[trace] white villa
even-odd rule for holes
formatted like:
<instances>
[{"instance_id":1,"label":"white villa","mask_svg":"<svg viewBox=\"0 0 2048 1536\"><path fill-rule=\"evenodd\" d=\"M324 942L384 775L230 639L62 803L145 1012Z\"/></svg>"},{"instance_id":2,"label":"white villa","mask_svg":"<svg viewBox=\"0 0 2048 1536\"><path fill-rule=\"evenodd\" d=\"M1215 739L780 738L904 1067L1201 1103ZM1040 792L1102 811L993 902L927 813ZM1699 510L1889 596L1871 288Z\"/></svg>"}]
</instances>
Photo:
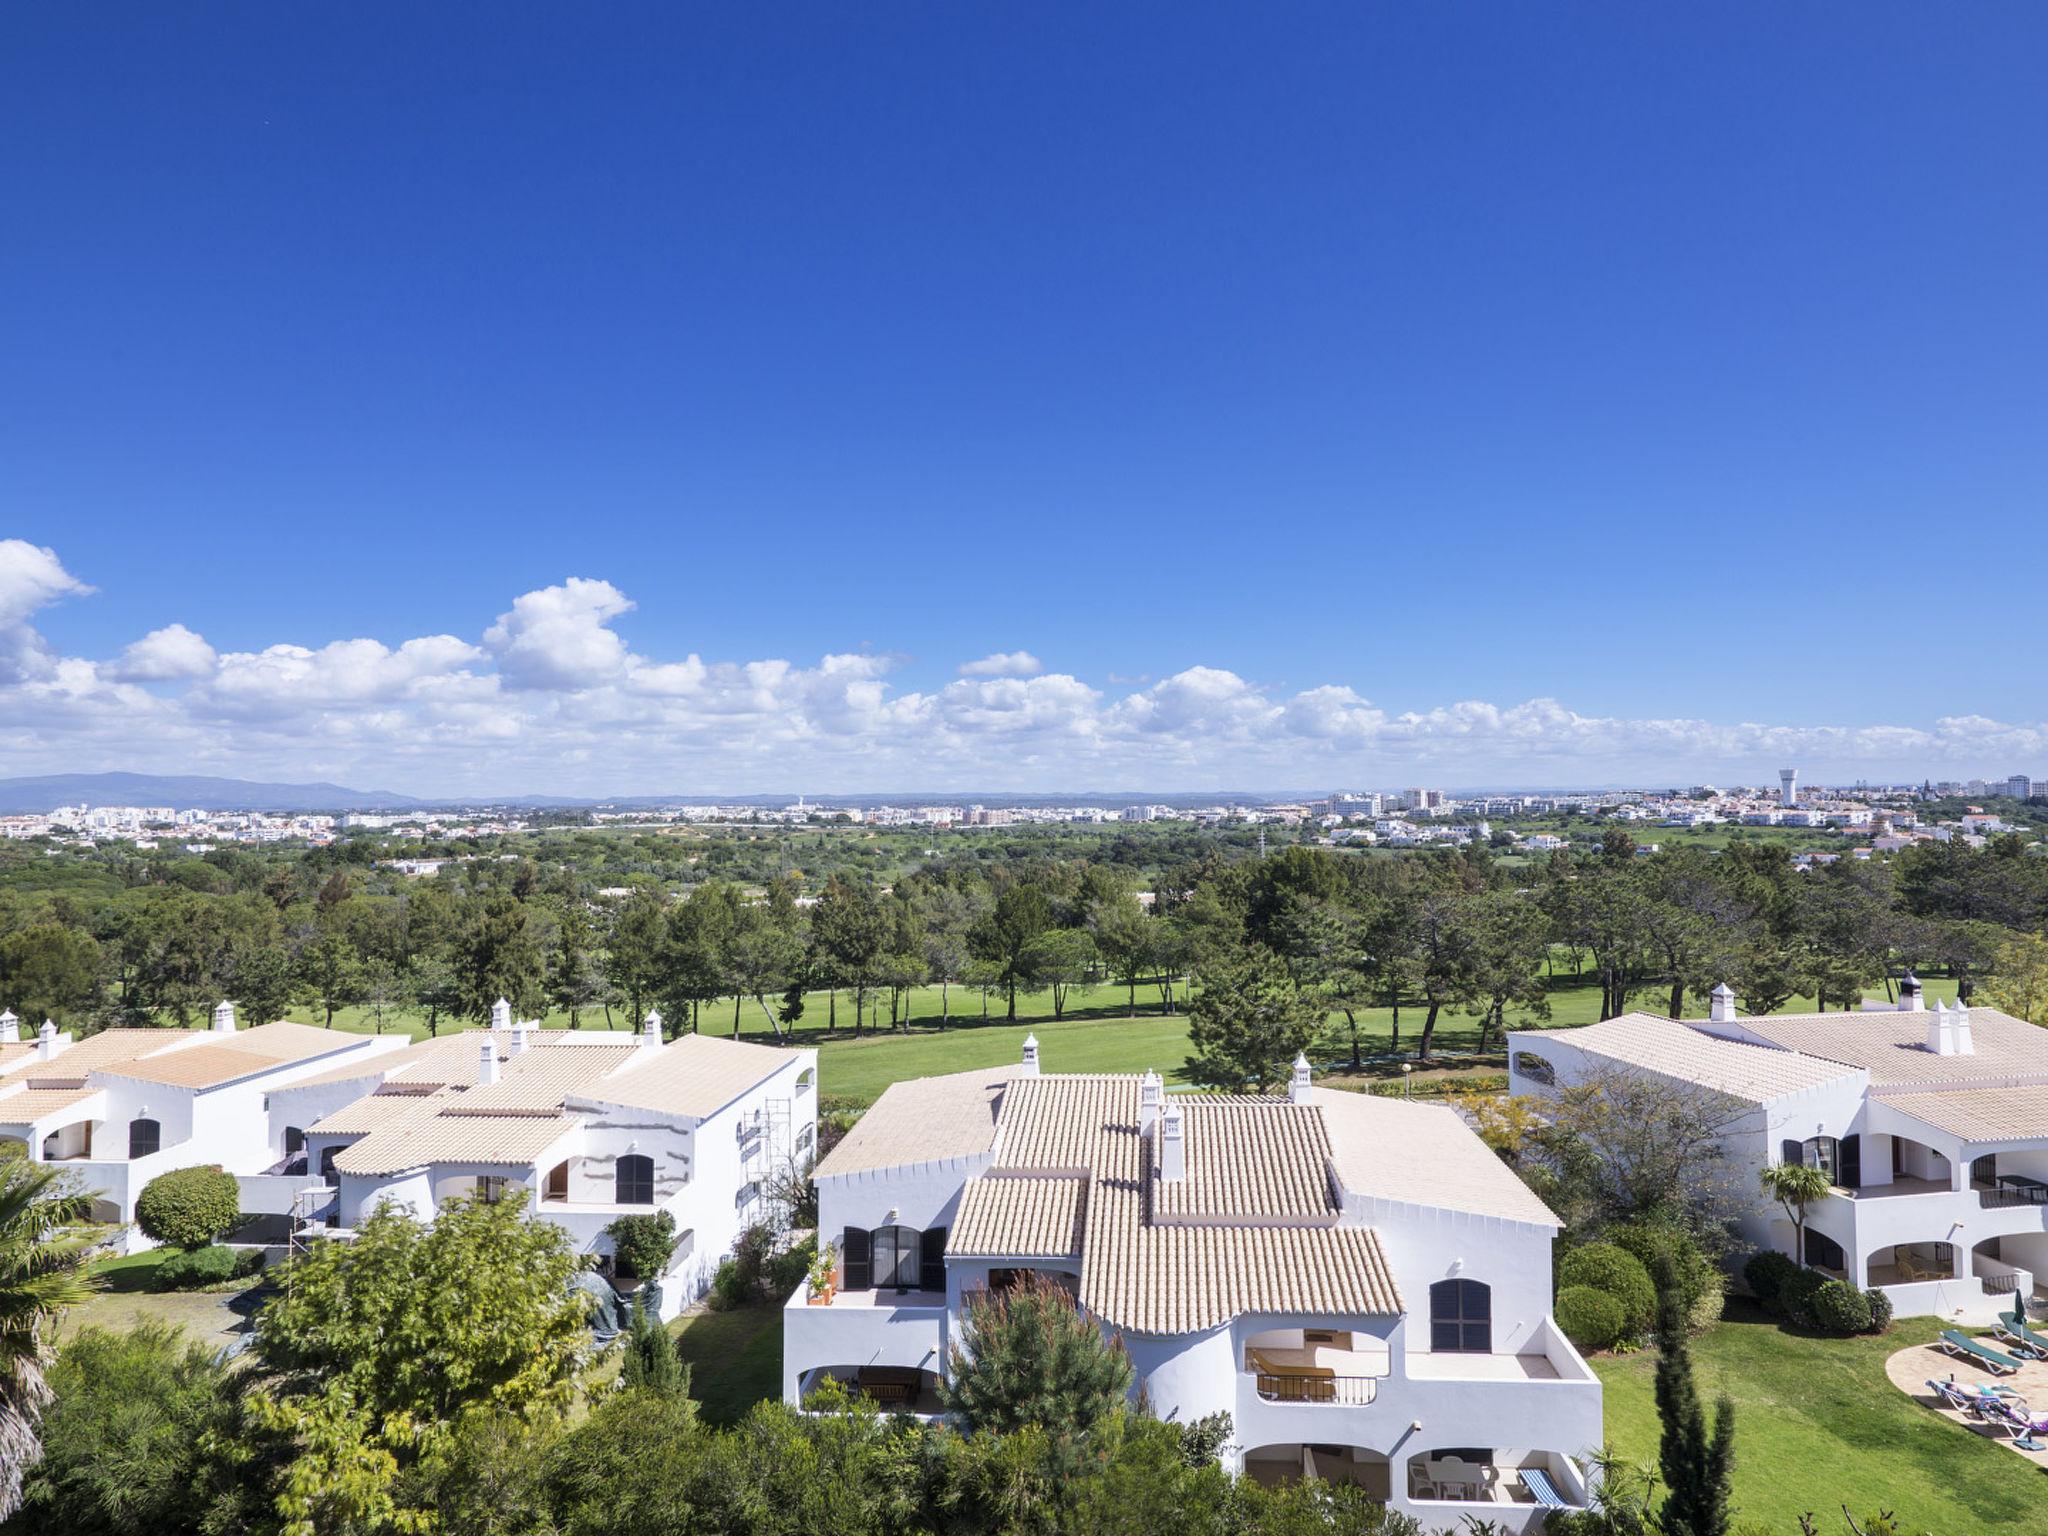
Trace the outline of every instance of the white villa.
<instances>
[{"instance_id":1,"label":"white villa","mask_svg":"<svg viewBox=\"0 0 2048 1536\"><path fill-rule=\"evenodd\" d=\"M343 1236L381 1203L392 1202L427 1220L453 1195L521 1200L534 1216L568 1230L578 1251L611 1254L607 1225L622 1215L671 1212L680 1235L667 1272L658 1278L663 1318L700 1296L741 1231L768 1213L768 1180L808 1158L816 1136L816 1054L693 1034L664 1045L655 1013L637 1036L548 1030L513 1019L501 1001L493 1028L428 1040L281 1087L267 1095L267 1126L291 1160L276 1173L293 1199L297 1230Z\"/></svg>"},{"instance_id":2,"label":"white villa","mask_svg":"<svg viewBox=\"0 0 2048 1536\"><path fill-rule=\"evenodd\" d=\"M1636 1012L1583 1028L1510 1032L1511 1092L1540 1094L1603 1069L1641 1072L1711 1091L1729 1104L1723 1143L1751 1204L1741 1223L1751 1242L1791 1253L1795 1229L1783 1210L1760 1194L1756 1176L1769 1162L1802 1162L1831 1172L1835 1194L1808 1210L1805 1261L1838 1277L1886 1291L1900 1315L1931 1315L1962 1322L1989 1322L2048 1273L2048 1031L1986 1007L1925 1007L1920 983L1908 976L1897 1005L1856 1012L1743 1016L1727 986L1716 988L1709 1018L1678 1021Z\"/></svg>"},{"instance_id":3,"label":"white villa","mask_svg":"<svg viewBox=\"0 0 2048 1536\"><path fill-rule=\"evenodd\" d=\"M238 1030L232 1005L224 1002L213 1010L210 1030L112 1029L77 1040L46 1021L33 1040L21 1040L19 1022L11 1011L0 1013L0 1138L22 1143L33 1161L64 1165L95 1198L95 1218L127 1227L121 1240L126 1251L151 1246L132 1226L136 1198L152 1177L178 1168L214 1164L239 1175L259 1176L284 1150L263 1112L265 1093L332 1069L364 1070L402 1041L342 1033L281 1021Z\"/></svg>"},{"instance_id":4,"label":"white villa","mask_svg":"<svg viewBox=\"0 0 2048 1536\"><path fill-rule=\"evenodd\" d=\"M1351 1483L1436 1528L1460 1529L1464 1514L1483 1514L1518 1532L1535 1528L1545 1499L1580 1506L1588 1493L1581 1456L1602 1442L1602 1386L1550 1317L1554 1215L1446 1108L1312 1088L1304 1060L1284 1098L1166 1095L1157 1076L1040 1075L1034 1039L1018 1065L892 1085L816 1170L823 1234L838 1246L837 1292L823 1305L800 1288L784 1310L784 1394L794 1403L829 1375L896 1407L930 1414L971 1298L1038 1274L1060 1285L1130 1353L1140 1388L1158 1414L1185 1422L1225 1410L1235 1426L1226 1464L1262 1481L1311 1475Z\"/></svg>"}]
</instances>

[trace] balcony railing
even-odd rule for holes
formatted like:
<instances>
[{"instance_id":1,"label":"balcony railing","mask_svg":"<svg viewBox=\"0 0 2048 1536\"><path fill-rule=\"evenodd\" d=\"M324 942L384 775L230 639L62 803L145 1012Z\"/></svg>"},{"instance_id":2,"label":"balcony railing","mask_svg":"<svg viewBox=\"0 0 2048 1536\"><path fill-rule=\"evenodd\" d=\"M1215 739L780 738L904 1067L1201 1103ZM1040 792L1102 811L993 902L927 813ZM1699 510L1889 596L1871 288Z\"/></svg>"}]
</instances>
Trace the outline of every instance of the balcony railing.
<instances>
[{"instance_id":1,"label":"balcony railing","mask_svg":"<svg viewBox=\"0 0 2048 1536\"><path fill-rule=\"evenodd\" d=\"M2048 1183L2029 1180L2024 1182L2006 1182L1993 1187L1978 1189L1980 1208L1993 1209L2048 1205Z\"/></svg>"},{"instance_id":2,"label":"balcony railing","mask_svg":"<svg viewBox=\"0 0 2048 1536\"><path fill-rule=\"evenodd\" d=\"M1255 1390L1261 1399L1268 1402L1330 1404L1346 1406L1361 1406L1373 1402L1379 1378L1364 1376L1343 1376L1288 1372L1254 1372Z\"/></svg>"}]
</instances>

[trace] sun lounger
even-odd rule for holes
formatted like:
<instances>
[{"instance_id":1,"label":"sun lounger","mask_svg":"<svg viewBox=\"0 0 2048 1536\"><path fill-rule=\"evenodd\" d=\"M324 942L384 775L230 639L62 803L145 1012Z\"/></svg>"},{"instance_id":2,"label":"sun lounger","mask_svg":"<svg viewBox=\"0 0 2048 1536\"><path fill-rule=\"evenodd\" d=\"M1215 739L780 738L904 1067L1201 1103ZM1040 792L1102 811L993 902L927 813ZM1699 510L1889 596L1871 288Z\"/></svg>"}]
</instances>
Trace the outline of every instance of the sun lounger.
<instances>
[{"instance_id":1,"label":"sun lounger","mask_svg":"<svg viewBox=\"0 0 2048 1536\"><path fill-rule=\"evenodd\" d=\"M1943 1330L1937 1346L1954 1357L1968 1360L1994 1372L2003 1374L2018 1372L2023 1362L1984 1345L1957 1330Z\"/></svg>"},{"instance_id":2,"label":"sun lounger","mask_svg":"<svg viewBox=\"0 0 2048 1536\"><path fill-rule=\"evenodd\" d=\"M1996 1325L1997 1333L2008 1342L2015 1352L2037 1358L2048 1358L2048 1337L2031 1329L2022 1315L2017 1312L2010 1314L2001 1314Z\"/></svg>"},{"instance_id":3,"label":"sun lounger","mask_svg":"<svg viewBox=\"0 0 2048 1536\"><path fill-rule=\"evenodd\" d=\"M1926 1383L1940 1404L1973 1417L1982 1416L1987 1399L1950 1381L1946 1382L1930 1379Z\"/></svg>"},{"instance_id":4,"label":"sun lounger","mask_svg":"<svg viewBox=\"0 0 2048 1536\"><path fill-rule=\"evenodd\" d=\"M2040 1433L2048 1433L2048 1419L2034 1419L2025 1409L2023 1404L1994 1399L1986 1399L1984 1418L2011 1434L2016 1447L2029 1453L2048 1449L2048 1445L2037 1438Z\"/></svg>"},{"instance_id":5,"label":"sun lounger","mask_svg":"<svg viewBox=\"0 0 2048 1536\"><path fill-rule=\"evenodd\" d=\"M1552 1509L1565 1509L1571 1507L1556 1489L1545 1472L1538 1468L1524 1467L1520 1473L1522 1484L1539 1506Z\"/></svg>"}]
</instances>

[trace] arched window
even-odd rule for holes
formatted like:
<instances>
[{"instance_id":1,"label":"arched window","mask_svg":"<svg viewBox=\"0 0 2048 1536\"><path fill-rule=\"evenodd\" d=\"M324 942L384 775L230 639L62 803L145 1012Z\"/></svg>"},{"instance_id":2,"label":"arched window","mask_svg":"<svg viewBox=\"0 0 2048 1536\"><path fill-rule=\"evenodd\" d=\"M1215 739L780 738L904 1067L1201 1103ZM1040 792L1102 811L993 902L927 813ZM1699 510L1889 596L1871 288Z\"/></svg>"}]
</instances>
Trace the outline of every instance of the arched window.
<instances>
[{"instance_id":1,"label":"arched window","mask_svg":"<svg viewBox=\"0 0 2048 1536\"><path fill-rule=\"evenodd\" d=\"M814 1087L816 1074L815 1069L807 1068L799 1072L796 1080L795 1091L798 1097L808 1092Z\"/></svg>"},{"instance_id":2,"label":"arched window","mask_svg":"<svg viewBox=\"0 0 2048 1536\"><path fill-rule=\"evenodd\" d=\"M1434 1283L1430 1288L1431 1327L1431 1350L1438 1353L1491 1351L1490 1287L1483 1283L1466 1279L1450 1279Z\"/></svg>"},{"instance_id":3,"label":"arched window","mask_svg":"<svg viewBox=\"0 0 2048 1536\"><path fill-rule=\"evenodd\" d=\"M128 1156L131 1160L155 1154L161 1149L161 1124L154 1119L138 1118L130 1122Z\"/></svg>"},{"instance_id":4,"label":"arched window","mask_svg":"<svg viewBox=\"0 0 2048 1536\"><path fill-rule=\"evenodd\" d=\"M618 1159L615 1171L615 1203L644 1205L654 1203L653 1163L649 1156L628 1153Z\"/></svg>"},{"instance_id":5,"label":"arched window","mask_svg":"<svg viewBox=\"0 0 2048 1536\"><path fill-rule=\"evenodd\" d=\"M287 1126L284 1132L283 1145L286 1156L295 1156L305 1151L305 1130L300 1126Z\"/></svg>"}]
</instances>

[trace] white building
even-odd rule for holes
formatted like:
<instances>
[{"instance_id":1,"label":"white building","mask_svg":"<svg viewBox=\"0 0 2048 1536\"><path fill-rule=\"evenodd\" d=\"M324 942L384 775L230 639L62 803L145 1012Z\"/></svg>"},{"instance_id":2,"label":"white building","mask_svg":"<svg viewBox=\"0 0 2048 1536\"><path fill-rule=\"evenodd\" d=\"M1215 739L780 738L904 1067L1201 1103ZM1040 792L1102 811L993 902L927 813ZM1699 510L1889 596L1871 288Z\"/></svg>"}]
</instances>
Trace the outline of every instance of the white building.
<instances>
[{"instance_id":1,"label":"white building","mask_svg":"<svg viewBox=\"0 0 2048 1536\"><path fill-rule=\"evenodd\" d=\"M1578 1029L1510 1032L1511 1092L1541 1094L1594 1070L1633 1070L1707 1089L1729 1102L1724 1141L1737 1185L1751 1202L1741 1226L1750 1242L1792 1252L1793 1227L1783 1210L1758 1191L1757 1176L1766 1164L1798 1161L1829 1170L1835 1193L1807 1213L1806 1262L1891 1297L1897 1313L1985 1323L2011 1308L2014 1288L2033 1295L2036 1276L2048 1276L2048 1032L1986 1007L1924 1007L1918 982L1908 977L1899 1005L1865 1012L1741 1016L1728 989L1717 989L1711 1018L1683 1022L1637 1013Z\"/></svg>"},{"instance_id":2,"label":"white building","mask_svg":"<svg viewBox=\"0 0 2048 1536\"><path fill-rule=\"evenodd\" d=\"M214 1164L244 1177L244 1190L284 1153L262 1110L266 1092L343 1065L361 1071L402 1044L401 1039L349 1034L280 1021L238 1031L231 1004L216 1007L210 1030L112 1029L76 1041L47 1021L33 1041L22 1042L14 1014L0 1012L0 1137L23 1143L34 1161L62 1164L94 1195L96 1219L121 1225L133 1222L135 1199L151 1178L177 1168ZM128 1252L152 1245L131 1227L120 1239ZM264 1210L261 1198L252 1204L245 1194L244 1210Z\"/></svg>"},{"instance_id":3,"label":"white building","mask_svg":"<svg viewBox=\"0 0 2048 1536\"><path fill-rule=\"evenodd\" d=\"M535 1216L565 1228L578 1251L610 1255L607 1226L622 1215L670 1212L680 1235L668 1272L659 1278L664 1318L699 1296L743 1229L769 1215L769 1181L812 1153L816 1132L816 1054L693 1034L664 1045L655 1013L639 1035L548 1030L512 1020L501 1004L501 1027L446 1036L306 1080L268 1095L268 1121L280 1143L302 1156L286 1173L299 1191L301 1218L344 1235L382 1203L391 1202L428 1221L454 1195L521 1200Z\"/></svg>"},{"instance_id":4,"label":"white building","mask_svg":"<svg viewBox=\"0 0 2048 1536\"><path fill-rule=\"evenodd\" d=\"M904 1408L931 1413L970 1299L1036 1274L1061 1286L1128 1351L1152 1411L1186 1422L1223 1410L1235 1426L1226 1465L1261 1480L1312 1475L1349 1483L1444 1530L1479 1512L1518 1532L1535 1528L1538 1486L1578 1505L1587 1495L1581 1456L1602 1441L1601 1385L1551 1319L1551 1250L1558 1219L1446 1108L1312 1088L1303 1061L1285 1098L1165 1095L1157 1076L1039 1075L1034 1040L1020 1066L909 1081L891 1086L817 1169L822 1232L838 1246L838 1291L823 1305L800 1289L784 1311L784 1393L794 1403L828 1375Z\"/></svg>"}]
</instances>

